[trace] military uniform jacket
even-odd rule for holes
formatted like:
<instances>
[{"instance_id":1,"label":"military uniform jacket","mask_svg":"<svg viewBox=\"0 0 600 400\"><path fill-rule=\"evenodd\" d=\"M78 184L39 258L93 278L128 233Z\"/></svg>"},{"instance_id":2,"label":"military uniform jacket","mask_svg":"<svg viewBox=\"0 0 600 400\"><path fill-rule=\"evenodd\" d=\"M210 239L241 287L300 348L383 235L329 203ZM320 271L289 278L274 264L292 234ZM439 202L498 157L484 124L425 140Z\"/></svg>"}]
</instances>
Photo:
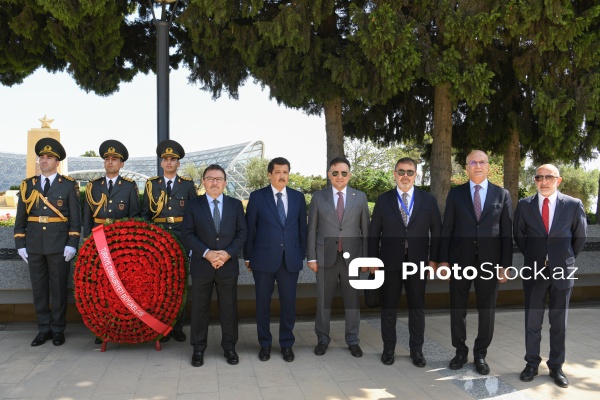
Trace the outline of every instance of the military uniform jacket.
<instances>
[{"instance_id":1,"label":"military uniform jacket","mask_svg":"<svg viewBox=\"0 0 600 400\"><path fill-rule=\"evenodd\" d=\"M49 205L44 202L43 190L40 176L30 177L22 182L14 229L15 245L16 249L25 247L28 253L41 254L48 254L63 253L65 246L78 247L81 233L81 219L79 201L79 192L77 183L71 178L57 174L45 198ZM29 221L38 217L38 222Z\"/></svg>"},{"instance_id":2,"label":"military uniform jacket","mask_svg":"<svg viewBox=\"0 0 600 400\"><path fill-rule=\"evenodd\" d=\"M83 216L84 228L83 233L85 237L89 236L92 228L103 223L95 220L131 218L140 217L139 194L137 184L132 180L118 176L110 195L109 194L105 176L89 182L86 188L86 200L84 203L84 211Z\"/></svg>"},{"instance_id":3,"label":"military uniform jacket","mask_svg":"<svg viewBox=\"0 0 600 400\"><path fill-rule=\"evenodd\" d=\"M168 197L166 191L166 182L164 177L152 177L146 183L146 189L143 196L142 217L147 220L156 222L157 224L173 233L181 242L181 226L185 208L189 200L197 197L195 185L191 179L176 175L172 182L171 196Z\"/></svg>"}]
</instances>

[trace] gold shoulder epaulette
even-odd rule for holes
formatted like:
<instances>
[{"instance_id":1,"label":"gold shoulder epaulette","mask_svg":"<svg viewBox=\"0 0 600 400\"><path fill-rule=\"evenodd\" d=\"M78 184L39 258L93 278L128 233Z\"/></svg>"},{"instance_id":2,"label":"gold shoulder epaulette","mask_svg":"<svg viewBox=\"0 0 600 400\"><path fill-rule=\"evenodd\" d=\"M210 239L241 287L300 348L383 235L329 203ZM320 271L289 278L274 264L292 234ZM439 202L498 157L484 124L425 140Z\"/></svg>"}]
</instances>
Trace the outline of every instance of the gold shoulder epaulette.
<instances>
[{"instance_id":1,"label":"gold shoulder epaulette","mask_svg":"<svg viewBox=\"0 0 600 400\"><path fill-rule=\"evenodd\" d=\"M193 181L192 178L190 178L186 176L180 176L180 178L186 181Z\"/></svg>"},{"instance_id":2,"label":"gold shoulder epaulette","mask_svg":"<svg viewBox=\"0 0 600 400\"><path fill-rule=\"evenodd\" d=\"M31 180L38 177L34 175L34 176L29 177L23 180L24 182L27 181Z\"/></svg>"},{"instance_id":3,"label":"gold shoulder epaulette","mask_svg":"<svg viewBox=\"0 0 600 400\"><path fill-rule=\"evenodd\" d=\"M75 181L75 179L70 176L66 175L62 175L62 177L70 181Z\"/></svg>"},{"instance_id":4,"label":"gold shoulder epaulette","mask_svg":"<svg viewBox=\"0 0 600 400\"><path fill-rule=\"evenodd\" d=\"M102 175L101 177L100 177L90 180L91 183L98 181L104 178Z\"/></svg>"},{"instance_id":5,"label":"gold shoulder epaulette","mask_svg":"<svg viewBox=\"0 0 600 400\"><path fill-rule=\"evenodd\" d=\"M148 180L155 180L160 178L160 176L155 176L148 178Z\"/></svg>"},{"instance_id":6,"label":"gold shoulder epaulette","mask_svg":"<svg viewBox=\"0 0 600 400\"><path fill-rule=\"evenodd\" d=\"M133 179L126 177L121 176L122 179L129 182L135 183L135 181Z\"/></svg>"}]
</instances>

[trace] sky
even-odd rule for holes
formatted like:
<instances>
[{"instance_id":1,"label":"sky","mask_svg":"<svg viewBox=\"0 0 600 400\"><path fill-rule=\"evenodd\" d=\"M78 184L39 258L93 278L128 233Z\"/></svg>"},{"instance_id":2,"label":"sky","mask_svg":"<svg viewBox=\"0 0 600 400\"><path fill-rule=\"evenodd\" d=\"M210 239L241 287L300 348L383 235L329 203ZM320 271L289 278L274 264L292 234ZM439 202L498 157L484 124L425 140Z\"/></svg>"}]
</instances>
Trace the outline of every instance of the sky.
<instances>
[{"instance_id":1,"label":"sky","mask_svg":"<svg viewBox=\"0 0 600 400\"><path fill-rule=\"evenodd\" d=\"M156 117L156 76L139 74L129 83L122 83L119 91L110 96L103 97L81 90L67 73L52 74L40 68L21 84L10 87L0 86L0 130L3 152L26 154L27 130L41 127L40 118L54 119L51 128L60 130L61 140L68 156L79 156L89 149L98 153L99 144L108 139L117 139L127 147L130 157L155 155L157 138ZM251 82L240 88L238 100L230 99L226 93L216 100L212 100L211 94L187 82L188 71L180 69L170 73L170 138L179 142L187 152L197 151L258 140L264 141L265 158L284 157L291 161L291 172L299 172L305 175L324 175L326 168L326 143L324 116L308 116L301 111L279 106L275 100L269 100L268 88L264 90Z\"/></svg>"}]
</instances>

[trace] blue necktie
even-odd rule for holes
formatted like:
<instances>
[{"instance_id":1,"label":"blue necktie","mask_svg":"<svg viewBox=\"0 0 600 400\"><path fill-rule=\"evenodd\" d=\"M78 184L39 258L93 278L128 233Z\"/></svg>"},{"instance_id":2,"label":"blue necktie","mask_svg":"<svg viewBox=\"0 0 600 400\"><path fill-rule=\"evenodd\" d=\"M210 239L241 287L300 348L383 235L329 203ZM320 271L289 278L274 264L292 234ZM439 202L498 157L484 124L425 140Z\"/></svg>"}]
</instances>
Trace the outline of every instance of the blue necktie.
<instances>
[{"instance_id":1,"label":"blue necktie","mask_svg":"<svg viewBox=\"0 0 600 400\"><path fill-rule=\"evenodd\" d=\"M215 227L217 234L219 233L220 229L220 220L221 220L218 206L219 202L216 198L213 201L214 206L213 213L213 218Z\"/></svg>"},{"instance_id":2,"label":"blue necktie","mask_svg":"<svg viewBox=\"0 0 600 400\"><path fill-rule=\"evenodd\" d=\"M282 199L282 193L280 192L276 194L277 198L277 200L276 204L278 213L281 223L285 226L286 216L284 205Z\"/></svg>"}]
</instances>

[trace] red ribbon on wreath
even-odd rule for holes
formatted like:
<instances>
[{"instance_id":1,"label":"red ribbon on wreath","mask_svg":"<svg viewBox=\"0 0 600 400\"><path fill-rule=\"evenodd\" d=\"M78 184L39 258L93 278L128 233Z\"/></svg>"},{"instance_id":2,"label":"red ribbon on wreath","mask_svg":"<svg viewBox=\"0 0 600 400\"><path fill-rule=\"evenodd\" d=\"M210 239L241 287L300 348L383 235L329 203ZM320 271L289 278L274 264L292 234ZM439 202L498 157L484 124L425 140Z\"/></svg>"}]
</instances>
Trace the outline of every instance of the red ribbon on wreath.
<instances>
[{"instance_id":1,"label":"red ribbon on wreath","mask_svg":"<svg viewBox=\"0 0 600 400\"><path fill-rule=\"evenodd\" d=\"M163 323L142 309L132 297L122 283L118 273L114 266L104 231L104 225L100 225L92 229L94 240L101 263L111 285L117 296L128 309L138 318L155 331L165 336L172 331L172 327Z\"/></svg>"}]
</instances>

